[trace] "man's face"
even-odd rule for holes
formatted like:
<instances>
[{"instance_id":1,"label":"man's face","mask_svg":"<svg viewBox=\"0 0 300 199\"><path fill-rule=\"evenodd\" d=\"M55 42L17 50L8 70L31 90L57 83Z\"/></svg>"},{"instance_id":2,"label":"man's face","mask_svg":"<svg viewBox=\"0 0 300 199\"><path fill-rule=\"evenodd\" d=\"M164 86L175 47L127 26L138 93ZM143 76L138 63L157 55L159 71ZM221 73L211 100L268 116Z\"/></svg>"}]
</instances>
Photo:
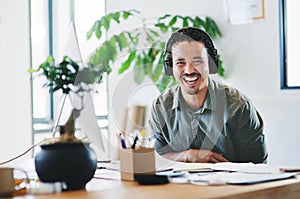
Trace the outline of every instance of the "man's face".
<instances>
[{"instance_id":1,"label":"man's face","mask_svg":"<svg viewBox=\"0 0 300 199\"><path fill-rule=\"evenodd\" d=\"M208 82L207 79L209 73L208 60L207 52L205 46L202 42L192 41L193 42L186 41L182 41L184 42L179 42L175 44L172 48L173 73L175 78L181 86L183 92L185 92L190 95L194 95L198 93L201 89L207 87Z\"/></svg>"}]
</instances>

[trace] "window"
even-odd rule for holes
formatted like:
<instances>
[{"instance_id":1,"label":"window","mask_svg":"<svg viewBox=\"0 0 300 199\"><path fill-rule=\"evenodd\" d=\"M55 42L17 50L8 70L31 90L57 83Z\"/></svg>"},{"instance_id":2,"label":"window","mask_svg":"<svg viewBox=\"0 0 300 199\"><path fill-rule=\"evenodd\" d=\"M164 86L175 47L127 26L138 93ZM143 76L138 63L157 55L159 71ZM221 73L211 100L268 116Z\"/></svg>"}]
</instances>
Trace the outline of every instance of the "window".
<instances>
[{"instance_id":1,"label":"window","mask_svg":"<svg viewBox=\"0 0 300 199\"><path fill-rule=\"evenodd\" d=\"M300 16L298 11L300 7L300 0L279 0L279 5L280 27L280 47L281 61L280 59L281 65L281 89L300 89L300 69L298 57L299 52L298 49L300 45L299 34L300 36L300 27L298 24L298 20Z\"/></svg>"},{"instance_id":2,"label":"window","mask_svg":"<svg viewBox=\"0 0 300 199\"><path fill-rule=\"evenodd\" d=\"M75 26L82 59L85 63L89 56L101 42L95 38L91 38L88 42L86 38L86 34L96 20L101 18L105 13L105 0L91 0L87 1L83 0L67 0L63 1L59 0L30 0L31 16L31 51L32 67L37 68L46 59L48 55L53 55L58 63L64 55L65 46L64 45L71 22L74 22ZM44 134L40 137L38 136L42 133L51 133L53 126L53 122L60 107L60 101L63 99L61 93L48 94L48 88L44 87L43 86L46 80L40 77L32 79L33 129L33 142L45 137ZM96 115L97 115L98 123L103 133L108 134L108 110L106 77L104 77L103 81L100 85L96 85L96 91L93 95Z\"/></svg>"}]
</instances>

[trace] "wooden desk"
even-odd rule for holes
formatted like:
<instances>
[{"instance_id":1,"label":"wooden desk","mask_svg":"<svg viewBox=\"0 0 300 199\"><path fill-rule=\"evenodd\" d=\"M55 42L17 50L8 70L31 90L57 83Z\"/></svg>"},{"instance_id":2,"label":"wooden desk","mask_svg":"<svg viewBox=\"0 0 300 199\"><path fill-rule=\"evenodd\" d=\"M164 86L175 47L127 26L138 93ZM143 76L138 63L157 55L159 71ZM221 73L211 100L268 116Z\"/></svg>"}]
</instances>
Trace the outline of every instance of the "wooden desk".
<instances>
[{"instance_id":1,"label":"wooden desk","mask_svg":"<svg viewBox=\"0 0 300 199\"><path fill-rule=\"evenodd\" d=\"M259 199L265 199L269 198L272 199L300 198L300 175L296 178L252 185L232 185L210 186L203 186L188 184L180 184L150 185L139 185L135 182L128 182L115 180L93 179L88 183L85 190L63 192L54 194L36 195L24 195L12 197L16 199L34 199L57 198L75 199L78 198L91 198L102 199L100 198L111 199L125 198L132 199L158 199L162 198L164 199L169 198L173 199L178 198L220 198L224 199L228 198L233 199L239 199L243 198L252 199L252 198Z\"/></svg>"}]
</instances>

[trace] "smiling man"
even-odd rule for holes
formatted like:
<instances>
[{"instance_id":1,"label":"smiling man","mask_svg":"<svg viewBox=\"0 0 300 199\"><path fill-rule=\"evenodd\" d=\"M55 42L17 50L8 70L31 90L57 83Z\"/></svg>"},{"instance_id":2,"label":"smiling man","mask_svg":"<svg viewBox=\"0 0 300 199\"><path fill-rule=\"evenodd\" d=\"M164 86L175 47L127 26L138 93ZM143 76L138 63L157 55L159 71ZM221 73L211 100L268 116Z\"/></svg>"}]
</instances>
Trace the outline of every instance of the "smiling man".
<instances>
[{"instance_id":1,"label":"smiling man","mask_svg":"<svg viewBox=\"0 0 300 199\"><path fill-rule=\"evenodd\" d=\"M150 126L156 137L155 147L157 152L166 158L178 161L187 162L210 162L214 163L231 161L232 162L243 162L266 163L268 154L266 150L265 137L263 133L263 121L260 115L248 97L236 89L213 80L209 75L217 72L218 63L217 52L211 39L207 33L200 29L190 27L180 29L172 34L166 45L165 54L164 66L166 74L174 76L178 84L164 91L153 103L151 111Z\"/></svg>"}]
</instances>

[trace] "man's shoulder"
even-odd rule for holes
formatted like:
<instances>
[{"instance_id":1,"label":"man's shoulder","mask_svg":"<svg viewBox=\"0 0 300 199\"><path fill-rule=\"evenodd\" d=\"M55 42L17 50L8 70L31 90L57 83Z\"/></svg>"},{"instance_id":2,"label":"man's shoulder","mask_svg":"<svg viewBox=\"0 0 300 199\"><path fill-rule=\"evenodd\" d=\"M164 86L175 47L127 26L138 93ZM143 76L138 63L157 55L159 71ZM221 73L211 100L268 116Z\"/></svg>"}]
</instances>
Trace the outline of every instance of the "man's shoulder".
<instances>
[{"instance_id":1,"label":"man's shoulder","mask_svg":"<svg viewBox=\"0 0 300 199\"><path fill-rule=\"evenodd\" d=\"M156 101L154 101L156 105L172 105L175 97L176 98L177 98L179 87L178 85L174 85L176 86L171 86L173 87L168 88L161 93L155 100Z\"/></svg>"},{"instance_id":2,"label":"man's shoulder","mask_svg":"<svg viewBox=\"0 0 300 199\"><path fill-rule=\"evenodd\" d=\"M215 82L217 90L220 92L225 91L226 98L229 103L232 104L232 103L236 104L243 105L250 101L250 98L245 94L237 88L229 85L217 82Z\"/></svg>"},{"instance_id":3,"label":"man's shoulder","mask_svg":"<svg viewBox=\"0 0 300 199\"><path fill-rule=\"evenodd\" d=\"M244 93L237 88L228 85L224 85L224 87L226 95L227 100L230 106L231 107L235 109L242 109L246 108L248 109L251 105L252 103L250 98Z\"/></svg>"},{"instance_id":4,"label":"man's shoulder","mask_svg":"<svg viewBox=\"0 0 300 199\"><path fill-rule=\"evenodd\" d=\"M231 100L232 98L232 101L239 103L244 104L250 101L250 98L248 96L238 89L231 86L226 86L226 89L225 90L227 95Z\"/></svg>"}]
</instances>

